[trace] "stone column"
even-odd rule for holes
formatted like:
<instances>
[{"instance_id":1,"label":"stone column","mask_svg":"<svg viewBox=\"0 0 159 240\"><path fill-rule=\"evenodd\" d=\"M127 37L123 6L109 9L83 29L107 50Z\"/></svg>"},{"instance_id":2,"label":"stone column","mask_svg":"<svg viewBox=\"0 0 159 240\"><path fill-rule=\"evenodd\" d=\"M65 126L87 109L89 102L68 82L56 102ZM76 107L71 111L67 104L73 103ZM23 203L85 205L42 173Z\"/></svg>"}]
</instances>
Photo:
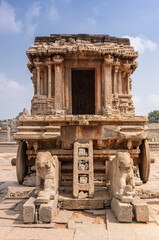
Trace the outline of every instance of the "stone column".
<instances>
[{"instance_id":1,"label":"stone column","mask_svg":"<svg viewBox=\"0 0 159 240\"><path fill-rule=\"evenodd\" d=\"M51 98L51 72L52 68L51 64L48 64L48 98Z\"/></svg>"},{"instance_id":2,"label":"stone column","mask_svg":"<svg viewBox=\"0 0 159 240\"><path fill-rule=\"evenodd\" d=\"M99 67L97 67L95 73L95 114L101 114L101 68Z\"/></svg>"},{"instance_id":3,"label":"stone column","mask_svg":"<svg viewBox=\"0 0 159 240\"><path fill-rule=\"evenodd\" d=\"M114 94L117 94L118 92L118 71L119 67L117 66L115 66L114 69Z\"/></svg>"},{"instance_id":4,"label":"stone column","mask_svg":"<svg viewBox=\"0 0 159 240\"><path fill-rule=\"evenodd\" d=\"M118 73L118 93L121 94L122 94L122 83L121 70L119 70Z\"/></svg>"},{"instance_id":5,"label":"stone column","mask_svg":"<svg viewBox=\"0 0 159 240\"><path fill-rule=\"evenodd\" d=\"M40 66L38 66L36 67L37 71L37 96L41 95L40 94Z\"/></svg>"},{"instance_id":6,"label":"stone column","mask_svg":"<svg viewBox=\"0 0 159 240\"><path fill-rule=\"evenodd\" d=\"M104 109L103 113L106 114L111 114L112 106L112 73L111 75L113 60L110 55L109 55L104 58L103 72L104 84Z\"/></svg>"},{"instance_id":7,"label":"stone column","mask_svg":"<svg viewBox=\"0 0 159 240\"><path fill-rule=\"evenodd\" d=\"M127 93L126 90L127 92L126 79L126 73L124 70L121 75L122 79L122 94L126 94Z\"/></svg>"},{"instance_id":8,"label":"stone column","mask_svg":"<svg viewBox=\"0 0 159 240\"><path fill-rule=\"evenodd\" d=\"M124 93L129 94L130 94L129 83L129 77L131 73L130 66L131 68L131 65L127 59L126 61L123 65L125 74L125 89Z\"/></svg>"},{"instance_id":9,"label":"stone column","mask_svg":"<svg viewBox=\"0 0 159 240\"><path fill-rule=\"evenodd\" d=\"M44 95L47 95L47 87L48 89L47 82L47 69L45 67L44 74Z\"/></svg>"},{"instance_id":10,"label":"stone column","mask_svg":"<svg viewBox=\"0 0 159 240\"><path fill-rule=\"evenodd\" d=\"M44 91L44 76L42 71L40 81L40 94L43 95Z\"/></svg>"},{"instance_id":11,"label":"stone column","mask_svg":"<svg viewBox=\"0 0 159 240\"><path fill-rule=\"evenodd\" d=\"M130 75L131 74L127 73L127 78L126 76L127 80L127 94L130 94L130 86L129 81Z\"/></svg>"},{"instance_id":12,"label":"stone column","mask_svg":"<svg viewBox=\"0 0 159 240\"><path fill-rule=\"evenodd\" d=\"M63 78L62 69L63 57L62 57L58 55L56 56L54 56L53 59L55 66L55 110L62 110L62 84Z\"/></svg>"}]
</instances>

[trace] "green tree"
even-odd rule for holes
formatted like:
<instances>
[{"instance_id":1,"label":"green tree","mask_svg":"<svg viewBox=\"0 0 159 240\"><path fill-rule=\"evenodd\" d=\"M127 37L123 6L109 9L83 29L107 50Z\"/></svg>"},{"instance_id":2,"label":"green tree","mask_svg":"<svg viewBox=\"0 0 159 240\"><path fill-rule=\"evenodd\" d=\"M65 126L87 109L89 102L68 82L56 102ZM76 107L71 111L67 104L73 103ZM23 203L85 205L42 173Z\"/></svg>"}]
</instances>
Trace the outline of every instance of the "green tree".
<instances>
[{"instance_id":1,"label":"green tree","mask_svg":"<svg viewBox=\"0 0 159 240\"><path fill-rule=\"evenodd\" d=\"M153 111L149 113L148 112L148 117L149 123L159 123L159 110L155 110Z\"/></svg>"}]
</instances>

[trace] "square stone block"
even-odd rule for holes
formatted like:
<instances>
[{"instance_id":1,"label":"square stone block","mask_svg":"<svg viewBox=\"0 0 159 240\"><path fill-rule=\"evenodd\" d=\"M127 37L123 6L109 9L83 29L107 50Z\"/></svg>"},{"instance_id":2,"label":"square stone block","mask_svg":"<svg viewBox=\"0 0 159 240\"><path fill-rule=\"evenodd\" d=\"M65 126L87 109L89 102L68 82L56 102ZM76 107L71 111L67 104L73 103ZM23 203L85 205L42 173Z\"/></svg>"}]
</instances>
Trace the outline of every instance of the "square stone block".
<instances>
[{"instance_id":1,"label":"square stone block","mask_svg":"<svg viewBox=\"0 0 159 240\"><path fill-rule=\"evenodd\" d=\"M55 216L57 207L58 199L58 195L56 195L54 200L50 200L49 203L45 204L41 204L39 210L39 221L41 221L43 223L48 223L52 222L53 217Z\"/></svg>"},{"instance_id":2,"label":"square stone block","mask_svg":"<svg viewBox=\"0 0 159 240\"><path fill-rule=\"evenodd\" d=\"M143 200L138 197L135 197L132 204L133 205L133 209L135 217L137 222L148 222L149 220L149 213L148 204L143 201Z\"/></svg>"},{"instance_id":3,"label":"square stone block","mask_svg":"<svg viewBox=\"0 0 159 240\"><path fill-rule=\"evenodd\" d=\"M30 197L25 203L23 206L23 219L24 223L34 223L35 219L35 205L34 203L35 199L34 197Z\"/></svg>"},{"instance_id":4,"label":"square stone block","mask_svg":"<svg viewBox=\"0 0 159 240\"><path fill-rule=\"evenodd\" d=\"M132 222L133 214L133 210L132 212L133 208L132 205L129 203L123 203L119 200L115 198L113 198L111 202L111 207L113 211L119 222Z\"/></svg>"}]
</instances>

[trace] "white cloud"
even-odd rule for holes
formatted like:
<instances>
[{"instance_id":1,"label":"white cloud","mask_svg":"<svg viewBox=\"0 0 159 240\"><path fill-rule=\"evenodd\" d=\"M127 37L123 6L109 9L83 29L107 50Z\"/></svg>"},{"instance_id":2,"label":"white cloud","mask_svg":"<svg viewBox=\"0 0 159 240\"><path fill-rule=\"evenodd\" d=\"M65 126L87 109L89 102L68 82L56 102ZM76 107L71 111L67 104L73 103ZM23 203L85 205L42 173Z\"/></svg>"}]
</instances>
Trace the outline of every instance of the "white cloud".
<instances>
[{"instance_id":1,"label":"white cloud","mask_svg":"<svg viewBox=\"0 0 159 240\"><path fill-rule=\"evenodd\" d=\"M25 106L29 111L30 109L30 102L33 95L33 88L31 82L31 81L26 85L19 84L18 82L8 79L6 75L5 74L1 72L0 75L0 119L4 119L16 117L23 109Z\"/></svg>"},{"instance_id":2,"label":"white cloud","mask_svg":"<svg viewBox=\"0 0 159 240\"><path fill-rule=\"evenodd\" d=\"M0 3L0 33L10 33L8 32L16 33L20 33L22 29L22 22L20 21L16 21L15 10L7 1L2 0Z\"/></svg>"},{"instance_id":3,"label":"white cloud","mask_svg":"<svg viewBox=\"0 0 159 240\"><path fill-rule=\"evenodd\" d=\"M33 2L33 3L29 8L26 15L26 33L28 37L32 37L35 33L36 30L38 26L38 22L37 19L40 15L40 7L41 9L39 2Z\"/></svg>"},{"instance_id":4,"label":"white cloud","mask_svg":"<svg viewBox=\"0 0 159 240\"><path fill-rule=\"evenodd\" d=\"M95 25L96 24L96 20L92 18L89 18L87 19L88 21L91 25Z\"/></svg>"},{"instance_id":5,"label":"white cloud","mask_svg":"<svg viewBox=\"0 0 159 240\"><path fill-rule=\"evenodd\" d=\"M20 85L19 83L12 80L7 79L6 75L4 73L0 73L0 92L3 91L5 91L7 89L12 89L14 91L23 91L24 89L23 85Z\"/></svg>"},{"instance_id":6,"label":"white cloud","mask_svg":"<svg viewBox=\"0 0 159 240\"><path fill-rule=\"evenodd\" d=\"M144 36L139 36L135 37L129 36L123 36L130 39L131 44L135 49L135 50L140 52L141 53L142 53L147 50L153 51L156 50L157 46L157 43L154 42L148 39Z\"/></svg>"},{"instance_id":7,"label":"white cloud","mask_svg":"<svg viewBox=\"0 0 159 240\"><path fill-rule=\"evenodd\" d=\"M99 16L100 12L100 10L99 6L96 6L92 8L92 11L93 13L96 17Z\"/></svg>"},{"instance_id":8,"label":"white cloud","mask_svg":"<svg viewBox=\"0 0 159 240\"><path fill-rule=\"evenodd\" d=\"M57 8L56 8L52 5L50 8L49 13L48 11L48 16L51 21L55 22L59 20L60 18L59 12Z\"/></svg>"}]
</instances>

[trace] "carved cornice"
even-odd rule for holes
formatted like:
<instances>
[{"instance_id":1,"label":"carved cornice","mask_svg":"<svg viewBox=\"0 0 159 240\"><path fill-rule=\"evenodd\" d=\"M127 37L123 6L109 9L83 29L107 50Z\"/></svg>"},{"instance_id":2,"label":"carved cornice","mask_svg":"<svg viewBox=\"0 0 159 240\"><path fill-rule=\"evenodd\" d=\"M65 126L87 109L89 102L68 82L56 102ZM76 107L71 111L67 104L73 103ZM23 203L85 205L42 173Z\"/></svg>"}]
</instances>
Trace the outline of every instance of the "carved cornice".
<instances>
[{"instance_id":1,"label":"carved cornice","mask_svg":"<svg viewBox=\"0 0 159 240\"><path fill-rule=\"evenodd\" d=\"M38 56L41 54L45 55L54 54L73 54L77 52L83 54L81 53L93 54L104 55L109 54L113 55L120 57L127 57L135 59L138 55L138 52L135 52L133 47L128 44L123 44L122 41L105 41L98 39L98 41L93 40L92 42L89 38L85 40L81 39L74 39L70 37L69 39L64 39L61 35L61 39L55 39L55 41L48 41L47 37L42 40L44 41L35 42L35 45L30 47L26 52L27 56Z\"/></svg>"}]
</instances>

